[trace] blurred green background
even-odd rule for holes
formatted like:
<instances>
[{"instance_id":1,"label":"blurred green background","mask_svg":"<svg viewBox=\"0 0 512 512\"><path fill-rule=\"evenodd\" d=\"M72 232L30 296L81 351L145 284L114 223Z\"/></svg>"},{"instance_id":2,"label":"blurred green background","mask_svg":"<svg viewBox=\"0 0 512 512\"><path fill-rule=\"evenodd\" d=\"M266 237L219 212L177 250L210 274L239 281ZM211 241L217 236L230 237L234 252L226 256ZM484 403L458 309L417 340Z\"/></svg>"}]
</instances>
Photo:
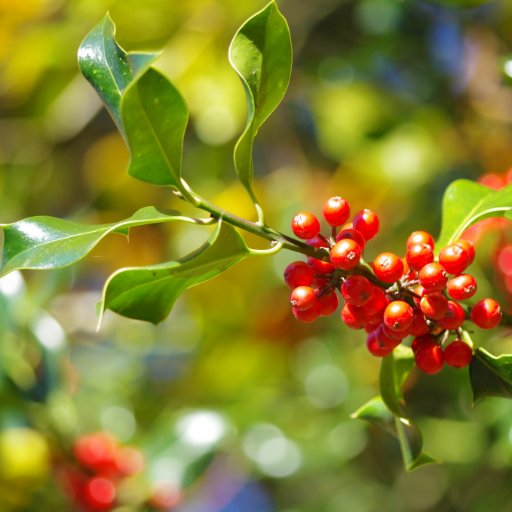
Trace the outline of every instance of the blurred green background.
<instances>
[{"instance_id":1,"label":"blurred green background","mask_svg":"<svg viewBox=\"0 0 512 512\"><path fill-rule=\"evenodd\" d=\"M203 228L148 226L132 230L129 240L113 236L78 266L63 271L14 273L0 280L0 509L4 511L50 512L88 510L77 505L61 475L77 464L72 452L73 441L87 432L110 431L122 444L139 448L145 457L144 471L119 483L115 512L170 510L184 512L512 511L512 403L492 398L472 407L467 370L446 369L434 377L413 373L405 388L410 412L423 429L426 451L444 463L405 473L397 440L349 415L377 393L379 362L365 351L364 334L345 329L338 316L300 325L291 314L281 271L297 257L291 254L247 260L205 285L187 291L168 319L156 327L108 314L98 332L95 306L107 275L121 266L149 264L180 256L199 246L207 235ZM353 211L367 207L379 212L382 232L366 251L368 260L384 249L403 253L406 236L416 228L439 232L442 191L456 178L503 180L512 164L512 2L495 0L473 8L418 0L285 0L277 2L290 25L294 49L294 68L286 99L260 131L255 148L256 189L271 225L289 234L292 215L304 208L319 213L326 198L338 194L350 201ZM80 41L108 10L117 26L117 38L126 50L163 50L157 64L181 90L192 114L184 151L184 173L194 188L217 204L250 219L254 210L233 170L231 150L245 123L245 98L239 80L226 59L230 39L245 19L266 4L259 0L122 1L118 0L0 0L0 219L5 223L38 214L61 216L85 222L109 222L125 218L142 206L181 207L165 190L126 177L127 149L92 88L79 74L75 58ZM479 296L493 295L511 311L512 264L495 265L497 255L512 242L510 224L490 224L476 235ZM501 332L474 337L493 353L512 352L512 338ZM158 505L155 492L167 496Z\"/></svg>"}]
</instances>

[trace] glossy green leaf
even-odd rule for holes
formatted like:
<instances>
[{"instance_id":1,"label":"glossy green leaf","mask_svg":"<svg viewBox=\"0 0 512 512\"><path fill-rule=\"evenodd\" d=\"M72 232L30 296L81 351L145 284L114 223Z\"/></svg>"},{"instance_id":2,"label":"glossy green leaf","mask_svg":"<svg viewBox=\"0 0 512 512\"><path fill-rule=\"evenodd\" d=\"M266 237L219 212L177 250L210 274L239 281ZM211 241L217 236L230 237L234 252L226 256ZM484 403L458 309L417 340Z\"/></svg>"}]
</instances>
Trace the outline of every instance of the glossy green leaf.
<instances>
[{"instance_id":1,"label":"glossy green leaf","mask_svg":"<svg viewBox=\"0 0 512 512\"><path fill-rule=\"evenodd\" d=\"M286 21L279 11L273 0L262 10L246 21L233 38L229 51L229 57L231 64L240 77L246 94L248 113L247 124L235 147L234 156L235 167L242 183L254 199L252 187L253 171L252 149L254 139L260 127L283 99L290 79L292 59L292 50L289 29Z\"/></svg>"},{"instance_id":2,"label":"glossy green leaf","mask_svg":"<svg viewBox=\"0 0 512 512\"><path fill-rule=\"evenodd\" d=\"M121 106L123 123L131 156L131 160L128 171L130 175L143 181L158 185L167 185L174 186L181 190L183 186L180 178L183 141L188 119L188 111L184 101L177 89L159 72L151 68L143 73L137 80L128 87L123 97Z\"/></svg>"},{"instance_id":3,"label":"glossy green leaf","mask_svg":"<svg viewBox=\"0 0 512 512\"><path fill-rule=\"evenodd\" d=\"M79 47L78 56L78 64L83 75L92 85L102 99L120 130L124 133L121 118L121 111L120 106L123 93L130 83L149 66L155 57L156 53L127 53L115 42L115 26L108 13L86 36Z\"/></svg>"},{"instance_id":4,"label":"glossy green leaf","mask_svg":"<svg viewBox=\"0 0 512 512\"><path fill-rule=\"evenodd\" d=\"M470 365L470 379L473 392L473 397L474 401L487 396L512 398L512 355L507 354L496 357L481 348L477 348Z\"/></svg>"},{"instance_id":5,"label":"glossy green leaf","mask_svg":"<svg viewBox=\"0 0 512 512\"><path fill-rule=\"evenodd\" d=\"M457 240L466 229L477 221L490 217L501 217L506 216L512 219L512 184L500 190L496 191L470 180L456 180L447 187L444 195L442 209L442 224L441 233L436 246L440 248Z\"/></svg>"},{"instance_id":6,"label":"glossy green leaf","mask_svg":"<svg viewBox=\"0 0 512 512\"><path fill-rule=\"evenodd\" d=\"M166 318L180 294L191 287L204 282L218 275L248 255L249 251L239 233L229 225L219 222L215 231L206 243L196 251L179 260L146 267L122 269L112 275L105 285L101 307L101 312L108 309L127 317L149 321L156 324Z\"/></svg>"},{"instance_id":7,"label":"glossy green leaf","mask_svg":"<svg viewBox=\"0 0 512 512\"><path fill-rule=\"evenodd\" d=\"M114 232L127 234L130 227L148 224L179 220L191 222L197 221L174 213L164 213L152 207L146 207L141 209L129 218L116 223L97 225L86 225L47 216L39 216L27 218L11 224L0 226L5 239L0 270L0 275L4 275L14 270L21 269L52 269L64 267L72 264L83 258L90 251L108 234Z\"/></svg>"}]
</instances>

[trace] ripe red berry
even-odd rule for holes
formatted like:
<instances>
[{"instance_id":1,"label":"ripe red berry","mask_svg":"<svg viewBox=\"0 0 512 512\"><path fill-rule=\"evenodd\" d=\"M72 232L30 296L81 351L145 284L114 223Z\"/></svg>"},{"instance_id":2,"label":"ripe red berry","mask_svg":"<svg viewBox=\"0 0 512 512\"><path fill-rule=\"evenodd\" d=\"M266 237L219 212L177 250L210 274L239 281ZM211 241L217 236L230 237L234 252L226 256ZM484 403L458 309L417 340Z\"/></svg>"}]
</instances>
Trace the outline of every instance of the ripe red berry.
<instances>
[{"instance_id":1,"label":"ripe red berry","mask_svg":"<svg viewBox=\"0 0 512 512\"><path fill-rule=\"evenodd\" d=\"M368 335L367 339L366 344L368 350L373 356L380 357L384 357L388 355L392 352L393 348L388 346L380 341L377 336L375 331Z\"/></svg>"},{"instance_id":2,"label":"ripe red berry","mask_svg":"<svg viewBox=\"0 0 512 512\"><path fill-rule=\"evenodd\" d=\"M344 199L338 196L334 196L336 197L332 197L325 202L323 208L323 215L328 224L334 227L340 226L344 224L348 219L350 215L350 206L348 202Z\"/></svg>"},{"instance_id":3,"label":"ripe red berry","mask_svg":"<svg viewBox=\"0 0 512 512\"><path fill-rule=\"evenodd\" d=\"M430 334L423 334L425 335L420 335L415 337L412 342L411 344L411 348L414 353L418 351L421 347L432 345L436 345L436 339Z\"/></svg>"},{"instance_id":4,"label":"ripe red berry","mask_svg":"<svg viewBox=\"0 0 512 512\"><path fill-rule=\"evenodd\" d=\"M298 238L305 239L310 239L314 237L319 234L320 230L320 225L319 221L315 215L310 212L301 212L294 216L291 226L293 232Z\"/></svg>"},{"instance_id":5,"label":"ripe red berry","mask_svg":"<svg viewBox=\"0 0 512 512\"><path fill-rule=\"evenodd\" d=\"M465 250L468 255L469 259L469 261L468 265L469 265L474 261L475 255L475 250L473 244L468 240L462 239L458 239L455 243L460 246Z\"/></svg>"},{"instance_id":6,"label":"ripe red berry","mask_svg":"<svg viewBox=\"0 0 512 512\"><path fill-rule=\"evenodd\" d=\"M372 284L364 276L355 274L347 277L341 287L341 292L343 297L346 302L356 306L363 306L368 303L372 296L373 291L372 288Z\"/></svg>"},{"instance_id":7,"label":"ripe red berry","mask_svg":"<svg viewBox=\"0 0 512 512\"><path fill-rule=\"evenodd\" d=\"M463 308L459 303L452 301L448 301L448 306L445 315L441 318L437 320L438 324L445 329L452 330L458 329L462 325L465 320L465 312Z\"/></svg>"},{"instance_id":8,"label":"ripe red berry","mask_svg":"<svg viewBox=\"0 0 512 512\"><path fill-rule=\"evenodd\" d=\"M339 302L338 296L335 291L331 291L317 296L317 301L320 307L320 316L328 316L335 312L338 306Z\"/></svg>"},{"instance_id":9,"label":"ripe red berry","mask_svg":"<svg viewBox=\"0 0 512 512\"><path fill-rule=\"evenodd\" d=\"M360 260L362 253L361 246L353 240L349 239L342 239L333 246L330 251L330 256L332 264L337 268L344 270L351 270L357 266Z\"/></svg>"},{"instance_id":10,"label":"ripe red berry","mask_svg":"<svg viewBox=\"0 0 512 512\"><path fill-rule=\"evenodd\" d=\"M378 255L373 262L373 270L378 279L389 284L396 281L403 275L404 267L401 258L395 254L390 252L386 252Z\"/></svg>"},{"instance_id":11,"label":"ripe red berry","mask_svg":"<svg viewBox=\"0 0 512 512\"><path fill-rule=\"evenodd\" d=\"M317 300L315 290L308 286L299 286L294 289L291 293L290 298L290 303L292 307L300 311L306 310L310 308L315 304Z\"/></svg>"},{"instance_id":12,"label":"ripe red berry","mask_svg":"<svg viewBox=\"0 0 512 512\"><path fill-rule=\"evenodd\" d=\"M84 496L87 503L90 506L92 510L97 511L111 510L112 507L116 499L116 489L113 483L109 479L99 476L95 476L88 480L85 485Z\"/></svg>"},{"instance_id":13,"label":"ripe red berry","mask_svg":"<svg viewBox=\"0 0 512 512\"><path fill-rule=\"evenodd\" d=\"M410 246L419 244L421 245L425 244L431 246L432 249L434 249L434 240L431 234L427 232L423 231L413 231L409 236L406 243L407 248L411 247Z\"/></svg>"},{"instance_id":14,"label":"ripe red berry","mask_svg":"<svg viewBox=\"0 0 512 512\"><path fill-rule=\"evenodd\" d=\"M464 300L472 297L476 292L477 288L477 284L476 280L472 275L468 274L461 274L447 281L447 291L450 296L454 299L459 300Z\"/></svg>"},{"instance_id":15,"label":"ripe red berry","mask_svg":"<svg viewBox=\"0 0 512 512\"><path fill-rule=\"evenodd\" d=\"M360 232L367 241L371 239L378 233L380 225L379 223L379 219L376 213L368 209L365 209L360 211L354 216L352 224L353 224L353 228Z\"/></svg>"},{"instance_id":16,"label":"ripe red berry","mask_svg":"<svg viewBox=\"0 0 512 512\"><path fill-rule=\"evenodd\" d=\"M315 320L319 317L321 312L320 308L320 304L317 300L314 305L308 309L304 310L299 310L292 306L292 312L296 319L302 322L309 323Z\"/></svg>"},{"instance_id":17,"label":"ripe red berry","mask_svg":"<svg viewBox=\"0 0 512 512\"><path fill-rule=\"evenodd\" d=\"M349 327L353 329L361 329L366 325L368 321L368 317L365 310L361 307L353 306L347 303L345 303L341 310L341 317L344 323Z\"/></svg>"},{"instance_id":18,"label":"ripe red berry","mask_svg":"<svg viewBox=\"0 0 512 512\"><path fill-rule=\"evenodd\" d=\"M329 244L327 240L320 234L319 234L314 237L306 240L306 244L312 247L314 247L318 248L323 247L328 248Z\"/></svg>"},{"instance_id":19,"label":"ripe red berry","mask_svg":"<svg viewBox=\"0 0 512 512\"><path fill-rule=\"evenodd\" d=\"M375 316L380 318L383 312L387 306L390 302L382 288L372 284L372 294L368 302L363 306L369 318Z\"/></svg>"},{"instance_id":20,"label":"ripe red berry","mask_svg":"<svg viewBox=\"0 0 512 512\"><path fill-rule=\"evenodd\" d=\"M320 275L325 275L333 273L335 270L335 266L330 262L311 257L308 257L308 263L314 270L315 274Z\"/></svg>"},{"instance_id":21,"label":"ripe red berry","mask_svg":"<svg viewBox=\"0 0 512 512\"><path fill-rule=\"evenodd\" d=\"M415 309L414 310L413 320L410 327L408 331L410 335L416 336L420 336L429 333L429 327L423 314L421 310Z\"/></svg>"},{"instance_id":22,"label":"ripe red berry","mask_svg":"<svg viewBox=\"0 0 512 512\"><path fill-rule=\"evenodd\" d=\"M361 247L364 251L366 241L362 234L354 228L343 228L336 237L336 243L344 239L351 239L357 242Z\"/></svg>"},{"instance_id":23,"label":"ripe red berry","mask_svg":"<svg viewBox=\"0 0 512 512\"><path fill-rule=\"evenodd\" d=\"M471 310L471 320L479 327L483 329L490 329L496 327L500 323L502 315L501 308L498 302L490 298L485 298L475 304Z\"/></svg>"},{"instance_id":24,"label":"ripe red berry","mask_svg":"<svg viewBox=\"0 0 512 512\"><path fill-rule=\"evenodd\" d=\"M469 255L465 249L461 245L455 244L451 244L442 249L439 255L439 262L445 269L448 273L457 275L464 271L469 264Z\"/></svg>"},{"instance_id":25,"label":"ripe red berry","mask_svg":"<svg viewBox=\"0 0 512 512\"><path fill-rule=\"evenodd\" d=\"M412 323L414 312L412 307L404 301L398 300L390 302L384 311L383 317L383 321L386 326L394 331L401 332L406 331Z\"/></svg>"},{"instance_id":26,"label":"ripe red berry","mask_svg":"<svg viewBox=\"0 0 512 512\"><path fill-rule=\"evenodd\" d=\"M115 456L117 448L117 441L109 434L105 432L100 432L83 435L76 440L73 447L73 451L77 460L84 466L94 471L101 471L110 470L113 466L115 462Z\"/></svg>"},{"instance_id":27,"label":"ripe red berry","mask_svg":"<svg viewBox=\"0 0 512 512\"><path fill-rule=\"evenodd\" d=\"M418 276L420 284L423 286L426 292L441 291L445 287L448 280L448 276L446 271L443 266L436 262L432 262L424 266L419 272Z\"/></svg>"},{"instance_id":28,"label":"ripe red berry","mask_svg":"<svg viewBox=\"0 0 512 512\"><path fill-rule=\"evenodd\" d=\"M442 347L436 344L424 344L426 345L419 347L415 353L415 362L417 367L426 374L437 374L442 368L444 363Z\"/></svg>"},{"instance_id":29,"label":"ripe red berry","mask_svg":"<svg viewBox=\"0 0 512 512\"><path fill-rule=\"evenodd\" d=\"M427 264L433 262L434 258L434 254L433 249L430 245L424 243L422 244L416 244L410 245L407 249L406 256L406 260L410 267L416 270L419 270Z\"/></svg>"},{"instance_id":30,"label":"ripe red berry","mask_svg":"<svg viewBox=\"0 0 512 512\"><path fill-rule=\"evenodd\" d=\"M424 295L420 302L420 308L422 313L427 317L434 320L438 320L443 318L448 309L448 301L442 293L438 292L433 292Z\"/></svg>"},{"instance_id":31,"label":"ripe red berry","mask_svg":"<svg viewBox=\"0 0 512 512\"><path fill-rule=\"evenodd\" d=\"M284 279L287 285L291 288L295 288L299 286L311 286L315 277L315 273L312 267L306 263L302 261L296 261L291 263L285 268L284 273Z\"/></svg>"},{"instance_id":32,"label":"ripe red berry","mask_svg":"<svg viewBox=\"0 0 512 512\"><path fill-rule=\"evenodd\" d=\"M466 343L461 340L457 339L445 347L444 352L444 359L447 364L453 367L457 368L461 368L467 366L471 361L473 354L471 347Z\"/></svg>"}]
</instances>

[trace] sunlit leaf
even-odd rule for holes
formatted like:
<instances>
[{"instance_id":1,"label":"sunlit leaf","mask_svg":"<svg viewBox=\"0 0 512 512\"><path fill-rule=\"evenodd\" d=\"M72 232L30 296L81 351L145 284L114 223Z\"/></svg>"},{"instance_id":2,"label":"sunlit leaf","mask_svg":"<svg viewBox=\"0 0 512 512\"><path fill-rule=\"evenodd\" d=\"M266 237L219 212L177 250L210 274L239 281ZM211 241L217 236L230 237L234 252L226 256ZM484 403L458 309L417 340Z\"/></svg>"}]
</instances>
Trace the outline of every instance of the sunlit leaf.
<instances>
[{"instance_id":1,"label":"sunlit leaf","mask_svg":"<svg viewBox=\"0 0 512 512\"><path fill-rule=\"evenodd\" d=\"M143 181L158 185L170 185L182 190L182 184L180 180L182 152L184 135L188 119L188 111L184 101L177 89L170 83L168 79L156 70L149 68L133 83L127 89L123 97L121 107L123 124L131 157L128 171L130 175Z\"/></svg>"},{"instance_id":2,"label":"sunlit leaf","mask_svg":"<svg viewBox=\"0 0 512 512\"><path fill-rule=\"evenodd\" d=\"M512 355L507 354L496 357L481 348L477 348L470 365L470 377L474 401L487 396L512 398Z\"/></svg>"},{"instance_id":3,"label":"sunlit leaf","mask_svg":"<svg viewBox=\"0 0 512 512\"><path fill-rule=\"evenodd\" d=\"M135 268L122 269L112 275L105 285L101 307L101 311L108 309L127 317L158 323L167 317L177 299L183 291L191 287L204 282L218 275L248 255L249 251L239 233L226 223L219 223L215 231L206 243L198 250L181 259L157 265Z\"/></svg>"},{"instance_id":4,"label":"sunlit leaf","mask_svg":"<svg viewBox=\"0 0 512 512\"><path fill-rule=\"evenodd\" d=\"M273 0L262 10L246 21L233 38L229 51L230 62L240 77L246 93L248 113L247 125L236 145L234 153L235 167L242 183L254 199L252 188L253 170L252 150L254 139L260 127L279 104L284 96L290 79L292 56L291 40L287 23Z\"/></svg>"},{"instance_id":5,"label":"sunlit leaf","mask_svg":"<svg viewBox=\"0 0 512 512\"><path fill-rule=\"evenodd\" d=\"M78 61L80 69L85 78L90 82L102 99L120 130L124 133L121 120L121 112L120 107L122 94L135 77L146 69L155 58L156 53L127 53L115 42L115 26L108 13L86 36L79 47L78 56Z\"/></svg>"},{"instance_id":6,"label":"sunlit leaf","mask_svg":"<svg viewBox=\"0 0 512 512\"><path fill-rule=\"evenodd\" d=\"M127 234L127 230L134 226L178 220L195 222L195 220L180 215L176 213L164 213L152 207L146 207L141 209L129 218L116 223L97 225L85 225L61 219L45 216L31 217L11 224L0 226L5 239L0 270L0 276L17 269L53 269L68 266L80 260L88 253L109 233L116 232Z\"/></svg>"},{"instance_id":7,"label":"sunlit leaf","mask_svg":"<svg viewBox=\"0 0 512 512\"><path fill-rule=\"evenodd\" d=\"M512 184L500 190L496 191L485 186L469 180L456 180L448 186L444 195L442 209L442 224L441 233L437 245L440 248L457 240L466 229L477 221L490 217L507 217L512 218Z\"/></svg>"}]
</instances>

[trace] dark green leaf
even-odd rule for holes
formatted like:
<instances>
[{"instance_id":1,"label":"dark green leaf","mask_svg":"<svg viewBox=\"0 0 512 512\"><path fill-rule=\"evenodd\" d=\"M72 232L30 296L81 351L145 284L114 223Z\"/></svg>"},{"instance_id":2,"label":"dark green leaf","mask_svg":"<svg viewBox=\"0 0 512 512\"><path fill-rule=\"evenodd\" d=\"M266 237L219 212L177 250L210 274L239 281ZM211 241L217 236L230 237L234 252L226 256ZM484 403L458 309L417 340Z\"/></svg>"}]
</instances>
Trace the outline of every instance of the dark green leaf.
<instances>
[{"instance_id":1,"label":"dark green leaf","mask_svg":"<svg viewBox=\"0 0 512 512\"><path fill-rule=\"evenodd\" d=\"M239 233L226 223L219 223L215 231L206 243L197 251L179 260L147 267L123 269L113 274L107 282L104 289L101 310L109 309L120 314L128 317L152 322L156 324L166 318L180 294L187 289L215 277L248 255L249 251Z\"/></svg>"},{"instance_id":2,"label":"dark green leaf","mask_svg":"<svg viewBox=\"0 0 512 512\"><path fill-rule=\"evenodd\" d=\"M85 78L90 82L102 99L119 128L123 132L120 107L121 99L123 92L139 73L144 71L155 57L155 53L127 53L115 42L115 25L107 14L87 35L81 43L78 53L78 61L80 69Z\"/></svg>"},{"instance_id":3,"label":"dark green leaf","mask_svg":"<svg viewBox=\"0 0 512 512\"><path fill-rule=\"evenodd\" d=\"M122 120L131 157L128 173L134 177L153 184L174 186L181 190L183 186L180 179L183 141L185 131L188 120L188 111L183 99L175 87L164 76L150 67L134 82L127 89L123 96L121 105L122 115Z\"/></svg>"},{"instance_id":4,"label":"dark green leaf","mask_svg":"<svg viewBox=\"0 0 512 512\"><path fill-rule=\"evenodd\" d=\"M248 118L246 127L235 148L234 159L236 169L242 183L254 199L252 188L253 168L252 151L254 139L260 127L279 104L284 96L290 79L292 56L291 40L287 22L279 11L273 0L262 10L246 21L233 38L229 51L230 63L240 76L247 98Z\"/></svg>"},{"instance_id":5,"label":"dark green leaf","mask_svg":"<svg viewBox=\"0 0 512 512\"><path fill-rule=\"evenodd\" d=\"M31 217L11 224L1 226L5 239L0 270L0 275L4 275L16 269L51 269L64 267L73 264L85 256L89 252L107 235L113 232L126 233L130 227L148 224L178 220L194 222L194 220L175 213L171 214L163 213L152 207L145 207L138 211L132 217L116 223L99 225L84 225L56 218L44 216Z\"/></svg>"},{"instance_id":6,"label":"dark green leaf","mask_svg":"<svg viewBox=\"0 0 512 512\"><path fill-rule=\"evenodd\" d=\"M470 365L470 377L474 401L487 396L512 398L512 355L505 354L498 357L493 356L482 348L477 348Z\"/></svg>"},{"instance_id":7,"label":"dark green leaf","mask_svg":"<svg viewBox=\"0 0 512 512\"><path fill-rule=\"evenodd\" d=\"M442 224L441 233L437 245L440 248L457 240L466 229L477 221L490 217L510 217L512 213L512 184L497 191L469 180L456 180L447 187L443 200L442 211Z\"/></svg>"}]
</instances>

